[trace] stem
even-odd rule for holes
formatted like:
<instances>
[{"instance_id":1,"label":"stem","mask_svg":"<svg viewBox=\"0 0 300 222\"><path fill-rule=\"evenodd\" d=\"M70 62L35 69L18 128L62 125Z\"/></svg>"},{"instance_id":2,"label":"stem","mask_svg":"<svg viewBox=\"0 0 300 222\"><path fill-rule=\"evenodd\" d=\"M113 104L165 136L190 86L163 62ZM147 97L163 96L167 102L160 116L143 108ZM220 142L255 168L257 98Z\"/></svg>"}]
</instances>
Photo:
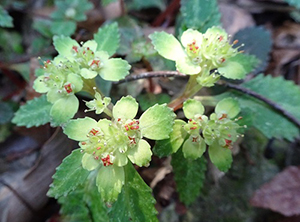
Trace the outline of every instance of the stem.
<instances>
[{"instance_id":1,"label":"stem","mask_svg":"<svg viewBox=\"0 0 300 222\"><path fill-rule=\"evenodd\" d=\"M202 88L202 85L199 85L196 79L197 77L197 75L191 75L184 91L182 95L179 97L170 102L168 105L171 108L175 111L181 108L183 104L184 101L193 96Z\"/></svg>"}]
</instances>

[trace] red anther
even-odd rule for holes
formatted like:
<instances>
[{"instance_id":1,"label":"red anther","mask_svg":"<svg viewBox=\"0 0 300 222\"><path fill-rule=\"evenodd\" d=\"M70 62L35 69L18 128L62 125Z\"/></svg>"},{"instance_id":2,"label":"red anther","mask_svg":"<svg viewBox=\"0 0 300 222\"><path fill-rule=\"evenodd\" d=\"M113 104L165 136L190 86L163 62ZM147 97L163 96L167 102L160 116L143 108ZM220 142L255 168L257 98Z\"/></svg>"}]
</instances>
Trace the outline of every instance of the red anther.
<instances>
[{"instance_id":1,"label":"red anther","mask_svg":"<svg viewBox=\"0 0 300 222\"><path fill-rule=\"evenodd\" d=\"M221 58L221 63L225 62L227 60L225 58Z\"/></svg>"},{"instance_id":2,"label":"red anther","mask_svg":"<svg viewBox=\"0 0 300 222\"><path fill-rule=\"evenodd\" d=\"M239 120L243 119L243 117L238 117L238 121Z\"/></svg>"},{"instance_id":3,"label":"red anther","mask_svg":"<svg viewBox=\"0 0 300 222\"><path fill-rule=\"evenodd\" d=\"M52 62L49 60L47 60L46 63L50 64Z\"/></svg>"},{"instance_id":4,"label":"red anther","mask_svg":"<svg viewBox=\"0 0 300 222\"><path fill-rule=\"evenodd\" d=\"M221 36L218 38L220 42L225 38L222 36Z\"/></svg>"},{"instance_id":5,"label":"red anther","mask_svg":"<svg viewBox=\"0 0 300 222\"><path fill-rule=\"evenodd\" d=\"M194 122L192 123L195 125L198 123Z\"/></svg>"},{"instance_id":6,"label":"red anther","mask_svg":"<svg viewBox=\"0 0 300 222\"><path fill-rule=\"evenodd\" d=\"M136 144L136 141L134 137L132 137L128 136L128 138L131 140L130 144Z\"/></svg>"},{"instance_id":7,"label":"red anther","mask_svg":"<svg viewBox=\"0 0 300 222\"><path fill-rule=\"evenodd\" d=\"M100 147L95 148L98 150L99 150L102 148Z\"/></svg>"},{"instance_id":8,"label":"red anther","mask_svg":"<svg viewBox=\"0 0 300 222\"><path fill-rule=\"evenodd\" d=\"M191 120L193 119L189 119L189 122L193 121Z\"/></svg>"},{"instance_id":9,"label":"red anther","mask_svg":"<svg viewBox=\"0 0 300 222\"><path fill-rule=\"evenodd\" d=\"M139 122L140 121L136 120L136 123L139 124Z\"/></svg>"},{"instance_id":10,"label":"red anther","mask_svg":"<svg viewBox=\"0 0 300 222\"><path fill-rule=\"evenodd\" d=\"M91 154L95 155L95 151Z\"/></svg>"},{"instance_id":11,"label":"red anther","mask_svg":"<svg viewBox=\"0 0 300 222\"><path fill-rule=\"evenodd\" d=\"M90 132L91 134L96 135L99 131L93 128Z\"/></svg>"},{"instance_id":12,"label":"red anther","mask_svg":"<svg viewBox=\"0 0 300 222\"><path fill-rule=\"evenodd\" d=\"M197 118L200 120L202 120L202 117L200 116Z\"/></svg>"},{"instance_id":13,"label":"red anther","mask_svg":"<svg viewBox=\"0 0 300 222\"><path fill-rule=\"evenodd\" d=\"M237 44L238 42L238 40L234 40L233 45Z\"/></svg>"},{"instance_id":14,"label":"red anther","mask_svg":"<svg viewBox=\"0 0 300 222\"><path fill-rule=\"evenodd\" d=\"M192 43L194 46L196 43L195 39Z\"/></svg>"},{"instance_id":15,"label":"red anther","mask_svg":"<svg viewBox=\"0 0 300 222\"><path fill-rule=\"evenodd\" d=\"M228 137L231 137L230 133L229 135L228 133Z\"/></svg>"},{"instance_id":16,"label":"red anther","mask_svg":"<svg viewBox=\"0 0 300 222\"><path fill-rule=\"evenodd\" d=\"M100 60L93 60L91 64L89 65L91 66L95 64L98 68L100 64Z\"/></svg>"},{"instance_id":17,"label":"red anther","mask_svg":"<svg viewBox=\"0 0 300 222\"><path fill-rule=\"evenodd\" d=\"M191 47L188 49L193 50L193 48Z\"/></svg>"},{"instance_id":18,"label":"red anther","mask_svg":"<svg viewBox=\"0 0 300 222\"><path fill-rule=\"evenodd\" d=\"M121 118L118 118L117 120L118 122L121 121Z\"/></svg>"},{"instance_id":19,"label":"red anther","mask_svg":"<svg viewBox=\"0 0 300 222\"><path fill-rule=\"evenodd\" d=\"M192 137L192 142L197 142L198 137Z\"/></svg>"},{"instance_id":20,"label":"red anther","mask_svg":"<svg viewBox=\"0 0 300 222\"><path fill-rule=\"evenodd\" d=\"M138 128L139 130L139 126L135 126L136 131Z\"/></svg>"},{"instance_id":21,"label":"red anther","mask_svg":"<svg viewBox=\"0 0 300 222\"><path fill-rule=\"evenodd\" d=\"M194 126L189 129L193 130L197 129L197 126Z\"/></svg>"},{"instance_id":22,"label":"red anther","mask_svg":"<svg viewBox=\"0 0 300 222\"><path fill-rule=\"evenodd\" d=\"M133 126L131 126L130 129L133 130L136 128Z\"/></svg>"},{"instance_id":23,"label":"red anther","mask_svg":"<svg viewBox=\"0 0 300 222\"><path fill-rule=\"evenodd\" d=\"M129 126L131 126L135 123L133 122L128 123Z\"/></svg>"},{"instance_id":24,"label":"red anther","mask_svg":"<svg viewBox=\"0 0 300 222\"><path fill-rule=\"evenodd\" d=\"M99 156L97 156L95 157L93 158L97 160L99 159Z\"/></svg>"},{"instance_id":25,"label":"red anther","mask_svg":"<svg viewBox=\"0 0 300 222\"><path fill-rule=\"evenodd\" d=\"M123 126L125 127L126 131L129 131L129 129L128 125Z\"/></svg>"},{"instance_id":26,"label":"red anther","mask_svg":"<svg viewBox=\"0 0 300 222\"><path fill-rule=\"evenodd\" d=\"M232 142L233 141L225 139L226 145L224 146L229 147L230 147Z\"/></svg>"},{"instance_id":27,"label":"red anther","mask_svg":"<svg viewBox=\"0 0 300 222\"><path fill-rule=\"evenodd\" d=\"M84 49L83 54L83 55L87 53L86 52Z\"/></svg>"},{"instance_id":28,"label":"red anther","mask_svg":"<svg viewBox=\"0 0 300 222\"><path fill-rule=\"evenodd\" d=\"M223 113L221 117L218 119L221 120L225 118L227 118L227 114Z\"/></svg>"},{"instance_id":29,"label":"red anther","mask_svg":"<svg viewBox=\"0 0 300 222\"><path fill-rule=\"evenodd\" d=\"M78 52L78 47L77 46L73 46L72 48L77 54Z\"/></svg>"},{"instance_id":30,"label":"red anther","mask_svg":"<svg viewBox=\"0 0 300 222\"><path fill-rule=\"evenodd\" d=\"M108 166L113 164L112 162L111 164L110 157L108 154L107 157L103 158L101 158L102 161L104 166Z\"/></svg>"},{"instance_id":31,"label":"red anther","mask_svg":"<svg viewBox=\"0 0 300 222\"><path fill-rule=\"evenodd\" d=\"M196 50L200 48L198 47L197 45L195 48Z\"/></svg>"},{"instance_id":32,"label":"red anther","mask_svg":"<svg viewBox=\"0 0 300 222\"><path fill-rule=\"evenodd\" d=\"M86 142L81 142L81 145L86 145Z\"/></svg>"},{"instance_id":33,"label":"red anther","mask_svg":"<svg viewBox=\"0 0 300 222\"><path fill-rule=\"evenodd\" d=\"M64 87L67 93L71 93L73 91L70 83L65 85L64 86Z\"/></svg>"},{"instance_id":34,"label":"red anther","mask_svg":"<svg viewBox=\"0 0 300 222\"><path fill-rule=\"evenodd\" d=\"M89 46L88 48L87 46L87 50L90 50Z\"/></svg>"}]
</instances>

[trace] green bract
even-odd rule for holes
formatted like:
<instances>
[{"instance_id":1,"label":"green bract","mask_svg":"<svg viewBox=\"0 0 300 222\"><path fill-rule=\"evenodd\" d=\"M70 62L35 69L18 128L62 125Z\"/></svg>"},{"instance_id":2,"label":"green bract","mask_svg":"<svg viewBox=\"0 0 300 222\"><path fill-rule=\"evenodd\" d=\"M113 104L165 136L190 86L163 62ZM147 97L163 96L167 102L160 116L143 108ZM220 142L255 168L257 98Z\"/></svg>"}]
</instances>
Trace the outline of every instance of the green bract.
<instances>
[{"instance_id":1,"label":"green bract","mask_svg":"<svg viewBox=\"0 0 300 222\"><path fill-rule=\"evenodd\" d=\"M139 166L147 166L151 160L152 152L148 143L143 137L154 139L164 139L168 138L171 132L175 115L166 105L156 105L146 110L139 120L135 119L138 109L138 105L133 97L127 96L120 99L115 105L113 109L113 120L102 119L97 122L91 118L87 117L70 121L65 127L64 132L70 138L81 142L79 144L84 154L82 160L83 169L92 170L99 168L97 180L97 185L102 196L107 201L114 201L120 192L124 181L124 173L123 167L128 164L128 159L133 163Z\"/></svg>"}]
</instances>

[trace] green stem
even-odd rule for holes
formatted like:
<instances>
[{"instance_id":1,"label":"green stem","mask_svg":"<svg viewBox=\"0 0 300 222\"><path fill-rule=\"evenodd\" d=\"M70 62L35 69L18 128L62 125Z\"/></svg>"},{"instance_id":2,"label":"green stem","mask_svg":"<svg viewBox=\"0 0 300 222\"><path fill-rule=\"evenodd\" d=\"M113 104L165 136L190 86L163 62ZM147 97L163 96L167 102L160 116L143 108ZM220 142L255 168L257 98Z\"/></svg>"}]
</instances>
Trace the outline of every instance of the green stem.
<instances>
[{"instance_id":1,"label":"green stem","mask_svg":"<svg viewBox=\"0 0 300 222\"><path fill-rule=\"evenodd\" d=\"M197 81L197 76L199 75L191 75L184 91L182 95L179 97L170 102L168 105L171 108L175 111L181 108L184 101L190 98L196 94L202 87Z\"/></svg>"}]
</instances>

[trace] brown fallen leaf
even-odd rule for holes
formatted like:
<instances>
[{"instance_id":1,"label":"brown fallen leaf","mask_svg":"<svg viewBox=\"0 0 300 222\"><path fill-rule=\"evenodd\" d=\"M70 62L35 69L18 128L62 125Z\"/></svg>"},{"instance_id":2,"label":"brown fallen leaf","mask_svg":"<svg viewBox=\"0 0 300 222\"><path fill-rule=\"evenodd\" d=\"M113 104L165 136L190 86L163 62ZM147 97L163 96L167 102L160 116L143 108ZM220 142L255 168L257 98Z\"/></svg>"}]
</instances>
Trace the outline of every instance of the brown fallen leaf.
<instances>
[{"instance_id":1,"label":"brown fallen leaf","mask_svg":"<svg viewBox=\"0 0 300 222\"><path fill-rule=\"evenodd\" d=\"M274 211L278 212L286 216L292 216L300 214L300 167L290 166L276 176L269 182L263 185L260 189L255 192L250 201L250 204L255 207L265 208Z\"/></svg>"}]
</instances>

